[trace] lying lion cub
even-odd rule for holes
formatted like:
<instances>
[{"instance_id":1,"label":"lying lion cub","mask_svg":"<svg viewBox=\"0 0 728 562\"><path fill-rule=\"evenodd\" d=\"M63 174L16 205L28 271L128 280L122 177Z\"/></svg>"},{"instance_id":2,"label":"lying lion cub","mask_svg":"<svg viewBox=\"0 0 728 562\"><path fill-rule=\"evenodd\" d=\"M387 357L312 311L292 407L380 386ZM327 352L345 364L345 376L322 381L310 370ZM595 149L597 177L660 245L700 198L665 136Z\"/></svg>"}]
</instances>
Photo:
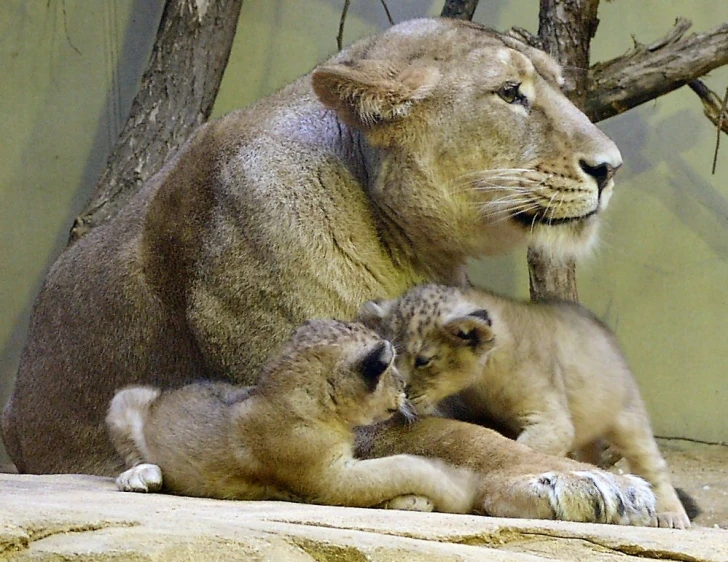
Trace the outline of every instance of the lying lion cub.
<instances>
[{"instance_id":1,"label":"lying lion cub","mask_svg":"<svg viewBox=\"0 0 728 562\"><path fill-rule=\"evenodd\" d=\"M593 458L592 447L598 439L605 438L624 455L633 471L653 484L657 503L657 518L660 526L681 528L690 527L690 521L671 484L667 466L654 440L649 420L638 389L612 332L584 307L572 302L527 303L510 300L487 292L434 285L415 287L399 299L382 302L370 301L363 306L359 318L393 342L401 352L396 363L404 375L409 374L409 396L418 415L431 414L442 400L459 392L459 398L443 405L450 415L458 415L456 411L485 414L518 434L517 441L544 453L562 456L579 449L585 458Z\"/></svg>"},{"instance_id":2,"label":"lying lion cub","mask_svg":"<svg viewBox=\"0 0 728 562\"><path fill-rule=\"evenodd\" d=\"M106 419L114 445L131 468L119 476L116 483L121 490L143 492L163 489L176 494L232 499L277 499L371 508L389 501L388 508L427 510L466 513L472 510L474 488L466 472L447 468L443 463L405 454L369 460L353 459L353 427L388 419L405 406L404 382L393 365L394 351L391 344L359 324L334 321L310 321L298 328L280 354L267 363L256 387L241 387L223 383L199 383L164 392L152 387L130 387L115 394Z\"/></svg>"}]
</instances>

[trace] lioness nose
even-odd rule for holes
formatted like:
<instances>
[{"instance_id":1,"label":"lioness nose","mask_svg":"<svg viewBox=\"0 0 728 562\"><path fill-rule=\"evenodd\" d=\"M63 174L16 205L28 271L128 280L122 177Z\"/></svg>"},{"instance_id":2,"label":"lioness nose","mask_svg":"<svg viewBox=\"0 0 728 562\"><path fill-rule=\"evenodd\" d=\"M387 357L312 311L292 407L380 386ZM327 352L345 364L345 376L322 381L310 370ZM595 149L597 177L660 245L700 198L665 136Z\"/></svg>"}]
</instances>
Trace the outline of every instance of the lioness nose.
<instances>
[{"instance_id":1,"label":"lioness nose","mask_svg":"<svg viewBox=\"0 0 728 562\"><path fill-rule=\"evenodd\" d=\"M617 169L621 165L621 161L612 163L604 161L599 161L591 163L582 158L579 162L581 169L587 174L591 176L596 180L598 191L601 192L607 184L613 177Z\"/></svg>"}]
</instances>

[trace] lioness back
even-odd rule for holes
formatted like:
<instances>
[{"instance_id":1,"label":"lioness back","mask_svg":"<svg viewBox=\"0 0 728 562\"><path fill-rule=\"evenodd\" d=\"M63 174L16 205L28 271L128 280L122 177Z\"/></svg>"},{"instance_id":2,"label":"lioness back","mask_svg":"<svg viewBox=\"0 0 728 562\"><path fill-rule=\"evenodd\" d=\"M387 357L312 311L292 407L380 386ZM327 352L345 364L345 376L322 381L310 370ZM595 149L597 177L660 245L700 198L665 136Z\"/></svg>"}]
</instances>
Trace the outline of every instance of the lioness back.
<instances>
[{"instance_id":1,"label":"lioness back","mask_svg":"<svg viewBox=\"0 0 728 562\"><path fill-rule=\"evenodd\" d=\"M471 23L434 19L405 22L354 44L294 83L251 106L202 127L120 213L67 249L52 267L36 302L14 390L2 418L3 438L20 471L115 473L118 469L101 422L105 406L115 389L131 384L181 386L188 374L249 385L267 355L279 346L294 326L311 317L351 317L361 302L376 297L393 297L421 281L461 283L466 258L501 252L527 240L556 254L580 254L593 242L601 211L606 207L621 158L616 146L561 94L559 68L547 55Z\"/></svg>"}]
</instances>

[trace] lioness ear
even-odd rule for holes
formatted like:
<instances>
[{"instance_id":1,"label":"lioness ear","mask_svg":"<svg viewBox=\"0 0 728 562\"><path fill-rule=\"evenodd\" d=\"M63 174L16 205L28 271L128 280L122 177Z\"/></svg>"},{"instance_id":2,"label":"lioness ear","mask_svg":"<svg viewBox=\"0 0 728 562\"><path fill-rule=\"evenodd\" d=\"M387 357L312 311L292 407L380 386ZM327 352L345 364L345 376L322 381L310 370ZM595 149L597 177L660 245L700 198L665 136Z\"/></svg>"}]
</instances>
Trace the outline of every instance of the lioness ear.
<instances>
[{"instance_id":1,"label":"lioness ear","mask_svg":"<svg viewBox=\"0 0 728 562\"><path fill-rule=\"evenodd\" d=\"M397 301L395 300L373 300L366 302L361 306L355 319L371 329L386 337L387 336L384 332L386 321L390 316Z\"/></svg>"},{"instance_id":2,"label":"lioness ear","mask_svg":"<svg viewBox=\"0 0 728 562\"><path fill-rule=\"evenodd\" d=\"M480 350L486 350L493 347L495 336L491 328L491 323L490 318L486 315L484 319L481 313L486 311L475 311L479 314L471 314L453 319L444 324L443 328L450 339L458 345L465 346Z\"/></svg>"},{"instance_id":3,"label":"lioness ear","mask_svg":"<svg viewBox=\"0 0 728 562\"><path fill-rule=\"evenodd\" d=\"M335 110L347 124L359 127L370 127L375 124L405 117L413 105L427 97L440 78L439 70L434 67L419 66L415 67L397 65L384 61L370 60L360 62L353 66L337 64L320 67L314 70L312 77L313 90L325 106Z\"/></svg>"}]
</instances>

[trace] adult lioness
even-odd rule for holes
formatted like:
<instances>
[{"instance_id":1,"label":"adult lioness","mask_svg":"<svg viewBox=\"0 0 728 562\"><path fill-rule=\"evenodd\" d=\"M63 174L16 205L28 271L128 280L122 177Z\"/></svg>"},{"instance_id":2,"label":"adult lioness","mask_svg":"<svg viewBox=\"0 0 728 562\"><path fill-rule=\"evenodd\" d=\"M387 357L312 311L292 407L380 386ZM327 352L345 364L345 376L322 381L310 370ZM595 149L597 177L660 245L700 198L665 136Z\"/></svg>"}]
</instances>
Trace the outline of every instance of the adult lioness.
<instances>
[{"instance_id":1,"label":"adult lioness","mask_svg":"<svg viewBox=\"0 0 728 562\"><path fill-rule=\"evenodd\" d=\"M294 83L251 106L204 126L118 215L68 248L54 264L36 301L14 391L2 419L3 438L20 472L82 472L113 475L121 469L104 429L104 411L115 390L131 384L179 387L194 375L246 383L295 325L310 317L351 317L365 299L394 297L421 282L463 283L466 258L501 252L527 239L558 254L578 253L592 242L600 210L606 206L621 158L616 146L559 92L559 68L548 56L473 24L452 20L423 19L402 23L377 36L357 42ZM495 440L492 447L511 447L510 442Z\"/></svg>"}]
</instances>

